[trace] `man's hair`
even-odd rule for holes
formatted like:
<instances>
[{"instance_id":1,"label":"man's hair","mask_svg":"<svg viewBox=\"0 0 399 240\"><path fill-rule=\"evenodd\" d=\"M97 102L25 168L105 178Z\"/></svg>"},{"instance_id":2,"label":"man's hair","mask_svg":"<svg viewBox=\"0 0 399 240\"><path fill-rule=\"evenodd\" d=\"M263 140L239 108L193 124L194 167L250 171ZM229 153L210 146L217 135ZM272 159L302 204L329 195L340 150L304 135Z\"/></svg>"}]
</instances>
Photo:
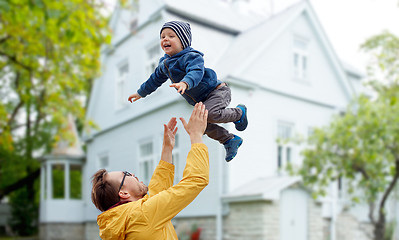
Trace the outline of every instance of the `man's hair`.
<instances>
[{"instance_id":1,"label":"man's hair","mask_svg":"<svg viewBox=\"0 0 399 240\"><path fill-rule=\"evenodd\" d=\"M112 206L119 202L119 196L117 190L112 184L108 182L104 179L108 172L104 169L99 169L92 177L92 185L93 185L92 189L91 196L92 201L98 210L102 211L106 211L107 210Z\"/></svg>"}]
</instances>

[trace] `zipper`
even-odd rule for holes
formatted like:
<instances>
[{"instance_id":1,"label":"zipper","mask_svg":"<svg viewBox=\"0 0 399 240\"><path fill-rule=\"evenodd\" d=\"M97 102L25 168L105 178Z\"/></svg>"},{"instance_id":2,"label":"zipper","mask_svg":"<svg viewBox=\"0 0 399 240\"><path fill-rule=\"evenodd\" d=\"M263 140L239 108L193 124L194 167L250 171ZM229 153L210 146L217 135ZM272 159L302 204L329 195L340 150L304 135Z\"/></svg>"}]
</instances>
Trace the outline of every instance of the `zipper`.
<instances>
[{"instance_id":1,"label":"zipper","mask_svg":"<svg viewBox=\"0 0 399 240\"><path fill-rule=\"evenodd\" d=\"M176 82L175 82L171 76L170 70L169 69L167 65L166 64L166 58L163 63L164 63L164 65L166 68L168 72L169 77L173 83L178 83ZM196 104L198 102L191 96L185 92L184 94L191 98Z\"/></svg>"}]
</instances>

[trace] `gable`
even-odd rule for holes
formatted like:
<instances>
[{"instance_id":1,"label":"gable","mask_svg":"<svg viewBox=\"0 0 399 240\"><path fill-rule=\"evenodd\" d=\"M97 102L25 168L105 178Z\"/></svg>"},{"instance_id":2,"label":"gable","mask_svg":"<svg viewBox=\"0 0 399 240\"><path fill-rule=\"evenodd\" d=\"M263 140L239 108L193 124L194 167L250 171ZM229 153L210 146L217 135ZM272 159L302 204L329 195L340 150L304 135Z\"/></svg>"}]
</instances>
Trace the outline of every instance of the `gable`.
<instances>
[{"instance_id":1,"label":"gable","mask_svg":"<svg viewBox=\"0 0 399 240\"><path fill-rule=\"evenodd\" d=\"M311 7L307 1L301 1L301 2L289 8L267 20L258 26L243 33L232 43L224 58L229 60L217 64L218 71L222 73L222 78L226 80L230 78L236 78L248 83L276 91L295 95L300 94L300 97L309 98L313 93L312 100L321 101L326 104L339 105L345 105L351 98L354 92L343 68L322 29ZM313 69L309 69L309 77L312 78L307 87L303 85L293 86L287 85L288 78L292 78L292 69L293 61L292 57L293 39L295 36L309 40L309 53L313 55L309 60L309 64L313 63ZM324 83L320 90L317 84L320 82ZM311 82L315 81L316 85L310 87ZM324 95L327 90L328 94Z\"/></svg>"},{"instance_id":2,"label":"gable","mask_svg":"<svg viewBox=\"0 0 399 240\"><path fill-rule=\"evenodd\" d=\"M296 20L282 32L276 41L273 41L253 63L247 67L245 73L238 73L238 78L243 79L247 79L247 81L254 82L262 88L268 89L288 95L328 105L337 106L346 106L349 96L346 88L342 84L342 79L335 69L332 62L324 48L322 43L318 40L316 32L309 26L307 18L305 14L300 14ZM294 62L295 42L299 39L306 42L306 75L304 79L298 79L295 74Z\"/></svg>"}]
</instances>

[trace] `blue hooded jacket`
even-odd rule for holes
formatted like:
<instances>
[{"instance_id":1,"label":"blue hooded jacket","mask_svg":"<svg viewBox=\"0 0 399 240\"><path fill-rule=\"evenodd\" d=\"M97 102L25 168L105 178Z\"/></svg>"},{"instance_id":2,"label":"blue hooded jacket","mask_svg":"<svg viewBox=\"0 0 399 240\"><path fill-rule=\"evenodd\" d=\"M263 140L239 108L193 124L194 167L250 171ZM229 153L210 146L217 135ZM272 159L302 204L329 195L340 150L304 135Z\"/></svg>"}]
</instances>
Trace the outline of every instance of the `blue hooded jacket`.
<instances>
[{"instance_id":1,"label":"blue hooded jacket","mask_svg":"<svg viewBox=\"0 0 399 240\"><path fill-rule=\"evenodd\" d=\"M214 90L216 86L222 82L217 79L216 73L211 69L204 67L203 53L188 46L187 48L172 56L166 54L160 59L159 64L147 81L143 83L137 92L143 98L155 91L159 87L169 78L172 83L185 82L188 86L183 96L189 104L194 105L197 103L206 99L210 92Z\"/></svg>"}]
</instances>

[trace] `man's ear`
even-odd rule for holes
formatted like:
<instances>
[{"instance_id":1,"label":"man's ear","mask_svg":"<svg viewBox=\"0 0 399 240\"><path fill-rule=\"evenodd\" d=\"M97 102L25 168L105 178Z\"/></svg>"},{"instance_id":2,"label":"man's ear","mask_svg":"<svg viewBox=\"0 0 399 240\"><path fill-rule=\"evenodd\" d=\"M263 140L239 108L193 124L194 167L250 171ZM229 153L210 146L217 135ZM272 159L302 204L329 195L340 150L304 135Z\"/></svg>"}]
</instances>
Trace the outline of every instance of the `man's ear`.
<instances>
[{"instance_id":1,"label":"man's ear","mask_svg":"<svg viewBox=\"0 0 399 240\"><path fill-rule=\"evenodd\" d=\"M120 198L124 200L128 199L129 197L130 199L130 194L126 191L124 191L120 190L119 193L118 192Z\"/></svg>"}]
</instances>

